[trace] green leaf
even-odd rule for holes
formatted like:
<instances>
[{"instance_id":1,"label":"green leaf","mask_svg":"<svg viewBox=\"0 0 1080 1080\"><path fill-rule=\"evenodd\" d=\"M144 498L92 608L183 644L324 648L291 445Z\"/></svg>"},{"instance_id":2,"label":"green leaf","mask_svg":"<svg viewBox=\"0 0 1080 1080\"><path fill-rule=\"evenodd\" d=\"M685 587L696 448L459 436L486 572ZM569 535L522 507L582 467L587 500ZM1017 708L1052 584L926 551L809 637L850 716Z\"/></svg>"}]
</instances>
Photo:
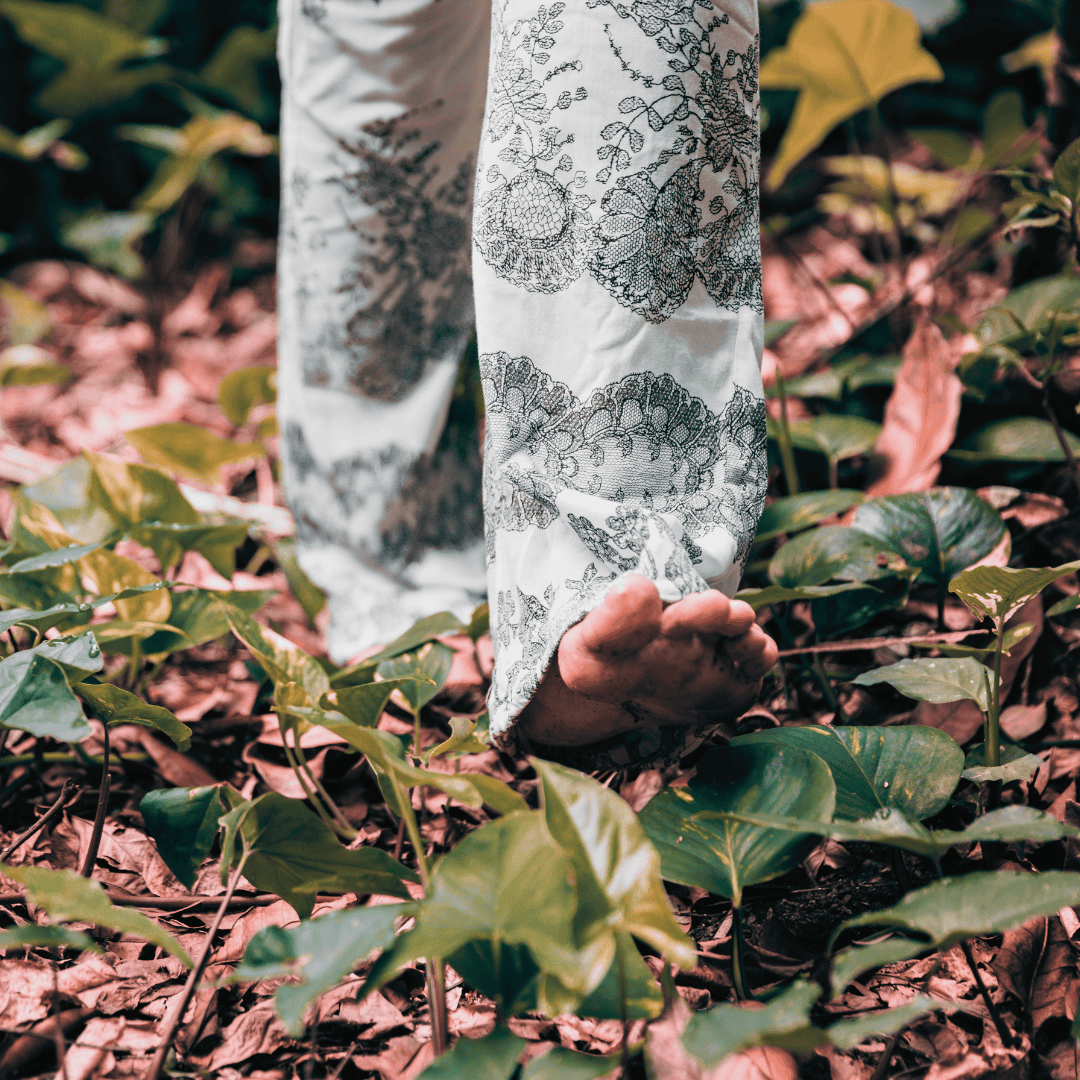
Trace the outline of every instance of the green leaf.
<instances>
[{"instance_id":1,"label":"green leaf","mask_svg":"<svg viewBox=\"0 0 1080 1080\"><path fill-rule=\"evenodd\" d=\"M77 561L87 555L97 550L103 545L99 542L81 545L73 544L21 560L10 568L10 573L26 573L48 568L60 566Z\"/></svg>"},{"instance_id":2,"label":"green leaf","mask_svg":"<svg viewBox=\"0 0 1080 1080\"><path fill-rule=\"evenodd\" d=\"M0 310L3 335L12 347L33 344L52 333L54 323L48 307L34 298L24 290L6 279L0 278Z\"/></svg>"},{"instance_id":3,"label":"green leaf","mask_svg":"<svg viewBox=\"0 0 1080 1080\"><path fill-rule=\"evenodd\" d=\"M1064 274L1030 281L1012 291L984 315L976 330L977 337L985 344L1013 344L1030 342L1032 334L1047 327L1052 312L1071 312L1080 309L1080 279L1074 275Z\"/></svg>"},{"instance_id":4,"label":"green leaf","mask_svg":"<svg viewBox=\"0 0 1080 1080\"><path fill-rule=\"evenodd\" d=\"M421 694L435 683L422 671L418 670L404 677L387 679L376 682L344 687L338 690L329 692L320 699L320 705L324 708L338 711L354 723L364 728L375 728L394 690L407 687L414 688L417 681L421 683ZM417 691L413 688L410 692L415 698Z\"/></svg>"},{"instance_id":5,"label":"green leaf","mask_svg":"<svg viewBox=\"0 0 1080 1080\"><path fill-rule=\"evenodd\" d=\"M834 934L834 938L844 931L863 926L888 926L924 935L928 943L944 950L973 936L1002 932L1037 916L1054 914L1063 907L1073 905L1080 894L1080 874L1060 871L1031 874L1001 870L971 873L959 878L945 878L908 894L897 904L882 911L864 913L843 923Z\"/></svg>"},{"instance_id":6,"label":"green leaf","mask_svg":"<svg viewBox=\"0 0 1080 1080\"><path fill-rule=\"evenodd\" d=\"M809 492L777 499L764 508L756 534L759 541L771 539L784 533L793 534L806 530L825 518L845 511L862 503L865 499L861 492L848 489Z\"/></svg>"},{"instance_id":7,"label":"green leaf","mask_svg":"<svg viewBox=\"0 0 1080 1080\"><path fill-rule=\"evenodd\" d=\"M144 274L142 258L136 246L155 226L158 215L143 211L101 211L91 210L80 213L59 228L59 238L64 245L82 253L95 265L114 272L123 278L134 281Z\"/></svg>"},{"instance_id":8,"label":"green leaf","mask_svg":"<svg viewBox=\"0 0 1080 1080\"><path fill-rule=\"evenodd\" d=\"M836 786L835 816L856 821L884 808L894 808L917 820L932 817L944 808L955 789L963 764L963 752L951 737L938 729L920 726L890 727L839 727L812 726L769 729L738 737L731 745L775 745L796 747L821 757L828 765Z\"/></svg>"},{"instance_id":9,"label":"green leaf","mask_svg":"<svg viewBox=\"0 0 1080 1080\"><path fill-rule=\"evenodd\" d=\"M761 64L760 80L762 88L799 90L799 97L766 180L766 189L778 189L794 165L819 145L834 127L861 111L873 108L887 94L910 83L939 81L944 77L938 62L921 47L918 24L911 13L885 0L837 0L808 8L797 19L784 46L769 53Z\"/></svg>"},{"instance_id":10,"label":"green leaf","mask_svg":"<svg viewBox=\"0 0 1080 1080\"><path fill-rule=\"evenodd\" d=\"M807 1051L824 1041L823 1032L809 1026L809 1011L820 995L822 990L816 984L799 980L784 989L760 1009L750 1009L725 1003L691 1016L681 1037L684 1050L710 1069L729 1055L757 1046L777 1046L799 1051Z\"/></svg>"},{"instance_id":11,"label":"green leaf","mask_svg":"<svg viewBox=\"0 0 1080 1080\"><path fill-rule=\"evenodd\" d=\"M295 683L302 687L314 703L330 689L330 681L325 671L317 661L298 647L290 649L280 649L267 638L261 626L230 599L238 593L231 593L229 602L223 598L220 604L234 634L249 650L254 658L275 683Z\"/></svg>"},{"instance_id":12,"label":"green leaf","mask_svg":"<svg viewBox=\"0 0 1080 1080\"><path fill-rule=\"evenodd\" d=\"M300 983L286 982L275 993L275 1006L289 1033L297 1037L302 1034L304 1013L309 1005L324 992L339 984L355 967L375 950L384 950L394 945L396 920L414 911L412 904L394 904L332 911L290 928L267 926L252 937L232 978L236 981L260 981L283 975L300 975Z\"/></svg>"},{"instance_id":13,"label":"green leaf","mask_svg":"<svg viewBox=\"0 0 1080 1080\"><path fill-rule=\"evenodd\" d=\"M921 1016L942 1008L944 1003L918 993L913 999L901 1005L870 1014L834 1022L825 1031L828 1043L842 1050L851 1050L872 1036L891 1036L902 1030ZM950 1001L948 1007L957 1008Z\"/></svg>"},{"instance_id":14,"label":"green leaf","mask_svg":"<svg viewBox=\"0 0 1080 1080\"><path fill-rule=\"evenodd\" d=\"M1053 617L1071 612L1080 607L1080 594L1076 594L1066 597L1046 610L1045 617Z\"/></svg>"},{"instance_id":15,"label":"green leaf","mask_svg":"<svg viewBox=\"0 0 1080 1080\"><path fill-rule=\"evenodd\" d=\"M30 901L44 909L52 920L62 922L83 922L136 935L176 956L189 968L193 962L180 943L159 925L133 909L114 906L99 883L68 870L52 870L27 866L0 865L0 872L24 886Z\"/></svg>"},{"instance_id":16,"label":"green leaf","mask_svg":"<svg viewBox=\"0 0 1080 1080\"><path fill-rule=\"evenodd\" d=\"M274 558L285 575L291 592L296 597L308 618L313 622L326 605L326 594L309 580L300 565L296 553L295 541L290 538L283 538L270 545Z\"/></svg>"},{"instance_id":17,"label":"green leaf","mask_svg":"<svg viewBox=\"0 0 1080 1080\"><path fill-rule=\"evenodd\" d=\"M618 1068L620 1063L620 1055L613 1054L602 1056L573 1051L556 1044L549 1052L534 1058L524 1067L521 1080L599 1080Z\"/></svg>"},{"instance_id":18,"label":"green leaf","mask_svg":"<svg viewBox=\"0 0 1080 1080\"><path fill-rule=\"evenodd\" d=\"M143 650L147 656L157 656L195 645L201 645L230 633L230 625L224 610L225 603L250 616L278 593L271 590L237 590L226 592L197 589L174 591L169 622L178 632L162 630L147 637L143 642Z\"/></svg>"},{"instance_id":19,"label":"green leaf","mask_svg":"<svg viewBox=\"0 0 1080 1080\"><path fill-rule=\"evenodd\" d=\"M577 992L574 1002L600 982L607 964L574 947L572 921L576 910L573 865L545 828L541 812L527 810L505 816L473 831L437 862L426 898L418 906L415 928L400 937L392 958L397 966L419 957L445 957L469 984L500 1003L507 1016L537 1008L542 978L546 973Z\"/></svg>"},{"instance_id":20,"label":"green leaf","mask_svg":"<svg viewBox=\"0 0 1080 1080\"><path fill-rule=\"evenodd\" d=\"M267 365L254 365L234 370L223 377L218 385L217 404L231 424L238 428L245 425L254 407L265 404L273 404L276 400L277 368ZM237 30L246 29L238 26Z\"/></svg>"},{"instance_id":21,"label":"green leaf","mask_svg":"<svg viewBox=\"0 0 1080 1080\"><path fill-rule=\"evenodd\" d=\"M12 346L0 351L0 388L14 386L33 386L49 384L63 384L69 381L73 374L72 369L64 365L55 363L51 354L36 345L25 344Z\"/></svg>"},{"instance_id":22,"label":"green leaf","mask_svg":"<svg viewBox=\"0 0 1080 1080\"><path fill-rule=\"evenodd\" d=\"M918 647L927 648L936 648L948 657L957 657L970 656L984 660L995 653L997 645L991 644L983 647L961 644L947 644L939 642L916 643ZM1015 645L1026 638L1034 628L1034 623L1022 623L1008 629L1002 637L1002 653L1007 656Z\"/></svg>"},{"instance_id":23,"label":"green leaf","mask_svg":"<svg viewBox=\"0 0 1080 1080\"><path fill-rule=\"evenodd\" d=\"M22 651L0 662L0 726L24 730L39 737L51 737L61 741L77 742L91 733L78 700L71 691L63 669L56 663L35 652Z\"/></svg>"},{"instance_id":24,"label":"green leaf","mask_svg":"<svg viewBox=\"0 0 1080 1080\"><path fill-rule=\"evenodd\" d=\"M695 966L696 958L692 943L677 925L661 881L661 860L640 820L618 795L583 774L551 762L529 758L541 781L543 812L551 834L573 863L579 899L574 927L580 944L585 944L616 929L629 933L652 946L670 961L685 967Z\"/></svg>"},{"instance_id":25,"label":"green leaf","mask_svg":"<svg viewBox=\"0 0 1080 1080\"><path fill-rule=\"evenodd\" d=\"M986 712L990 706L990 688L987 668L972 657L956 658L930 658L906 659L892 665L864 673L851 681L862 686L888 683L906 696L922 701L945 703L966 699L973 700L981 711Z\"/></svg>"},{"instance_id":26,"label":"green leaf","mask_svg":"<svg viewBox=\"0 0 1080 1080\"><path fill-rule=\"evenodd\" d=\"M272 117L275 104L268 101L260 79L260 68L265 61L273 61L277 27L271 26L262 31L251 25L238 25L229 30L210 58L199 71L199 82L228 97L247 114L264 121Z\"/></svg>"},{"instance_id":27,"label":"green leaf","mask_svg":"<svg viewBox=\"0 0 1080 1080\"><path fill-rule=\"evenodd\" d=\"M316 893L373 893L409 899L404 881L418 881L418 875L396 862L387 852L369 846L353 850L343 847L329 828L299 801L271 792L259 797L236 811L235 829L246 856L244 875L257 889L274 893L291 905L302 919L309 917L313 909ZM223 874L230 865L223 852Z\"/></svg>"},{"instance_id":28,"label":"green leaf","mask_svg":"<svg viewBox=\"0 0 1080 1080\"><path fill-rule=\"evenodd\" d=\"M837 462L871 452L883 428L880 424L862 417L836 414L822 414L809 420L799 421L789 424L791 439L795 448L823 454L831 461ZM858 0L859 3L872 3L876 0ZM833 3L845 3L849 0L832 0Z\"/></svg>"},{"instance_id":29,"label":"green leaf","mask_svg":"<svg viewBox=\"0 0 1080 1080\"><path fill-rule=\"evenodd\" d=\"M864 582L873 581L908 570L905 560L881 541L856 530L842 526L829 526L801 533L783 546L771 560L768 571L769 579L775 584L787 587L800 587L821 585L832 580Z\"/></svg>"},{"instance_id":30,"label":"green leaf","mask_svg":"<svg viewBox=\"0 0 1080 1080\"><path fill-rule=\"evenodd\" d=\"M46 506L55 516L62 528L78 542L87 543L107 539L116 529L116 521L90 497L93 468L84 455L71 459L33 485L27 485L19 489L19 496Z\"/></svg>"},{"instance_id":31,"label":"green leaf","mask_svg":"<svg viewBox=\"0 0 1080 1080\"><path fill-rule=\"evenodd\" d=\"M176 788L151 791L144 796L139 807L147 832L154 840L162 859L179 880L190 890L195 884L199 869L210 853L219 830L219 821L222 811L218 785L192 788Z\"/></svg>"},{"instance_id":32,"label":"green leaf","mask_svg":"<svg viewBox=\"0 0 1080 1080\"><path fill-rule=\"evenodd\" d=\"M922 579L944 585L958 573L990 553L997 546L1007 528L995 509L968 488L940 487L921 492L887 496L867 502L856 511L851 527L873 537L902 556L909 566L919 567Z\"/></svg>"},{"instance_id":33,"label":"green leaf","mask_svg":"<svg viewBox=\"0 0 1080 1080\"><path fill-rule=\"evenodd\" d=\"M459 1038L450 1052L435 1060L420 1074L427 1080L510 1080L516 1069L518 1059L529 1045L527 1041L503 1027L499 1027L482 1039Z\"/></svg>"},{"instance_id":34,"label":"green leaf","mask_svg":"<svg viewBox=\"0 0 1080 1080\"><path fill-rule=\"evenodd\" d=\"M859 591L875 592L874 586L859 582L848 582L839 584L796 587L789 587L774 585L758 588L743 589L736 593L735 598L746 602L756 611L770 604L807 600L817 600L834 596L844 592Z\"/></svg>"},{"instance_id":35,"label":"green leaf","mask_svg":"<svg viewBox=\"0 0 1080 1080\"><path fill-rule=\"evenodd\" d=\"M77 684L78 695L89 704L96 715L107 724L132 723L152 728L168 736L182 753L190 748L191 729L167 709L145 702L137 696L121 688L108 683L82 683Z\"/></svg>"},{"instance_id":36,"label":"green leaf","mask_svg":"<svg viewBox=\"0 0 1080 1080\"><path fill-rule=\"evenodd\" d=\"M490 743L474 734L477 728L477 722L467 717L451 717L450 722L452 734L448 739L428 750L423 756L426 765L434 758L453 754L458 755L484 752L490 748Z\"/></svg>"},{"instance_id":37,"label":"green leaf","mask_svg":"<svg viewBox=\"0 0 1080 1080\"><path fill-rule=\"evenodd\" d=\"M29 655L42 656L57 664L71 682L79 682L102 669L103 665L100 651L92 633L86 632L80 636L72 635L44 641L30 651ZM8 658L4 663L12 662L19 656L25 656L29 654L24 651Z\"/></svg>"},{"instance_id":38,"label":"green leaf","mask_svg":"<svg viewBox=\"0 0 1080 1080\"><path fill-rule=\"evenodd\" d=\"M399 680L401 693L405 697L413 711L417 712L435 696L445 683L453 664L454 650L438 641L430 643L415 654L407 655L382 662L375 671L384 680Z\"/></svg>"},{"instance_id":39,"label":"green leaf","mask_svg":"<svg viewBox=\"0 0 1080 1080\"><path fill-rule=\"evenodd\" d=\"M973 567L954 578L949 586L949 591L955 594L980 617L989 617L999 628L1027 602L1057 579L1080 569L1080 560L1048 568L1024 569L990 566Z\"/></svg>"},{"instance_id":40,"label":"green leaf","mask_svg":"<svg viewBox=\"0 0 1080 1080\"><path fill-rule=\"evenodd\" d=\"M664 1002L661 987L643 960L631 935L618 932L615 936L615 957L600 984L584 998L574 1011L579 1015L599 1019L656 1019L663 1012Z\"/></svg>"},{"instance_id":41,"label":"green leaf","mask_svg":"<svg viewBox=\"0 0 1080 1080\"><path fill-rule=\"evenodd\" d=\"M1034 417L1016 417L991 423L965 437L952 449L948 450L948 456L972 464L995 462L1040 463L1047 462L1063 462L1065 457L1052 425L1046 420ZM1066 430L1065 437L1075 457L1080 455L1080 439Z\"/></svg>"},{"instance_id":42,"label":"green leaf","mask_svg":"<svg viewBox=\"0 0 1080 1080\"><path fill-rule=\"evenodd\" d=\"M249 522L224 524L184 524L176 523L135 525L128 532L132 539L154 551L166 572L181 561L184 552L192 550L204 555L216 571L226 578L231 578L235 568L235 549L243 544L249 533Z\"/></svg>"},{"instance_id":43,"label":"green leaf","mask_svg":"<svg viewBox=\"0 0 1080 1080\"><path fill-rule=\"evenodd\" d=\"M1010 782L1020 780L1026 781L1042 764L1042 759L1037 755L1028 753L1022 746L1007 744L1000 747L999 754L1001 762L999 766L988 766L984 764L984 746L980 744L968 750L962 778L977 783L992 781Z\"/></svg>"},{"instance_id":44,"label":"green leaf","mask_svg":"<svg viewBox=\"0 0 1080 1080\"><path fill-rule=\"evenodd\" d=\"M836 800L836 786L824 760L814 754L793 746L740 745L712 750L699 762L694 780L685 788L666 788L651 800L638 815L641 826L660 854L661 874L666 880L701 888L729 898L740 907L744 888L780 876L798 863L807 851L806 837L792 837L776 830L728 821L702 820L702 812L730 812L748 814L784 814L810 820L828 821L832 817Z\"/></svg>"},{"instance_id":45,"label":"green leaf","mask_svg":"<svg viewBox=\"0 0 1080 1080\"><path fill-rule=\"evenodd\" d=\"M377 653L336 673L331 681L334 688L372 681L375 671L383 661L414 651L429 641L433 641L443 634L463 632L466 628L457 617L448 612L440 612L420 620L404 633Z\"/></svg>"},{"instance_id":46,"label":"green leaf","mask_svg":"<svg viewBox=\"0 0 1080 1080\"><path fill-rule=\"evenodd\" d=\"M895 938L866 945L854 945L835 954L832 959L831 985L834 996L838 996L863 973L913 957L926 950L925 944Z\"/></svg>"},{"instance_id":47,"label":"green leaf","mask_svg":"<svg viewBox=\"0 0 1080 1080\"><path fill-rule=\"evenodd\" d=\"M75 949L97 953L104 951L87 934L57 925L37 925L29 923L0 932L0 951L18 948L48 948Z\"/></svg>"},{"instance_id":48,"label":"green leaf","mask_svg":"<svg viewBox=\"0 0 1080 1080\"><path fill-rule=\"evenodd\" d=\"M958 169L967 164L972 156L972 143L968 137L961 133L950 129L909 129L908 134L924 146L948 169Z\"/></svg>"},{"instance_id":49,"label":"green leaf","mask_svg":"<svg viewBox=\"0 0 1080 1080\"><path fill-rule=\"evenodd\" d=\"M92 476L89 480L88 497L108 512L118 524L126 528L144 523L165 524L199 525L199 516L174 481L157 470L140 464L116 461L84 450L84 456L91 466Z\"/></svg>"},{"instance_id":50,"label":"green leaf","mask_svg":"<svg viewBox=\"0 0 1080 1080\"><path fill-rule=\"evenodd\" d=\"M81 558L78 569L81 575L99 596L155 584L161 579L135 561L104 548L98 548ZM171 610L171 597L168 590L145 589L127 599L114 601L119 619L166 623Z\"/></svg>"},{"instance_id":51,"label":"green leaf","mask_svg":"<svg viewBox=\"0 0 1080 1080\"><path fill-rule=\"evenodd\" d=\"M1080 138L1070 143L1060 154L1054 163L1053 172L1053 180L1055 188L1075 205L1080 202Z\"/></svg>"},{"instance_id":52,"label":"green leaf","mask_svg":"<svg viewBox=\"0 0 1080 1080\"><path fill-rule=\"evenodd\" d=\"M225 439L202 427L183 423L167 423L126 431L125 438L148 463L166 472L178 474L194 480L212 484L221 482L221 466L251 461L264 455L262 447L254 443L240 443Z\"/></svg>"}]
</instances>

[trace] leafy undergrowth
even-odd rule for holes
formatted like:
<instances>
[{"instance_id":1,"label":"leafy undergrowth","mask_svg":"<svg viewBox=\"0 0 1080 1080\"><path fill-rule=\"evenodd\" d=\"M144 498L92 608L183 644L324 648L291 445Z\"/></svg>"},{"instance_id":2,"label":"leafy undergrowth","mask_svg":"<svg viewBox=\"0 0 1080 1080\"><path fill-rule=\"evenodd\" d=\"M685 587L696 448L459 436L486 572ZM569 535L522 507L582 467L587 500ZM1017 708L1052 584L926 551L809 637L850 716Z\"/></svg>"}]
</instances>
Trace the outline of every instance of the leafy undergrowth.
<instances>
[{"instance_id":1,"label":"leafy undergrowth","mask_svg":"<svg viewBox=\"0 0 1080 1080\"><path fill-rule=\"evenodd\" d=\"M463 1078L712 1077L852 1078L1075 1077L1080 996L1080 594L1078 218L1080 143L1057 155L1007 91L984 110L979 140L953 132L889 131L887 161L862 155L814 160L822 175L841 177L821 198L814 224L765 223L769 499L740 593L783 650L755 708L663 769L612 769L592 776L491 744L483 705L493 655L483 607L466 622L438 612L377 652L339 669L323 655L323 597L300 572L275 476L273 281L230 289L228 267L213 264L164 303L91 267L35 262L0 283L6 348L0 354L2 517L0 640L0 1077L55 1075L60 1052L66 1077ZM851 117L874 109L891 87L937 77L908 20L884 0L859 0L858 13L878 12L896 70L833 89ZM802 113L812 114L817 83L800 81L800 49L846 49L845 0L811 8L763 72L763 84L799 90ZM822 139L829 114L780 147L773 182ZM1043 265L1035 276L1018 270L1036 225Z\"/></svg>"}]
</instances>

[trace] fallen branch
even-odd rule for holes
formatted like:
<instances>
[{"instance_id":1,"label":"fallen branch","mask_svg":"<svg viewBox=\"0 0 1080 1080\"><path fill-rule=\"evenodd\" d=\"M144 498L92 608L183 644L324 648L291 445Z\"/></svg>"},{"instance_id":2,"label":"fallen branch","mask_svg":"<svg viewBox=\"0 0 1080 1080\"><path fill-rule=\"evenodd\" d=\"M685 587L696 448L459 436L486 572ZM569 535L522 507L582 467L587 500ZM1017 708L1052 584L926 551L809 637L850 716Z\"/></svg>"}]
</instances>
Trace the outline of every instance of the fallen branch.
<instances>
[{"instance_id":1,"label":"fallen branch","mask_svg":"<svg viewBox=\"0 0 1080 1080\"><path fill-rule=\"evenodd\" d=\"M956 643L973 634L988 633L983 627L967 630L902 637L885 638L880 637L833 642L785 650L781 650L778 654L780 658L809 654L870 650L885 646L904 645L922 643Z\"/></svg>"},{"instance_id":2,"label":"fallen branch","mask_svg":"<svg viewBox=\"0 0 1080 1080\"><path fill-rule=\"evenodd\" d=\"M150 896L142 897L115 890L105 889L108 898L115 905L121 907L133 907L178 912L206 910L217 910L221 903L221 896L163 897ZM258 894L253 896L234 896L227 905L228 911L249 907L268 906L279 901L280 897L275 894ZM26 892L0 893L0 905L5 906L26 902ZM339 898L331 895L316 896L316 903L325 903Z\"/></svg>"},{"instance_id":3,"label":"fallen branch","mask_svg":"<svg viewBox=\"0 0 1080 1080\"><path fill-rule=\"evenodd\" d=\"M49 809L35 823L22 833L17 836L11 843L0 852L0 862L7 860L20 846L35 835L62 812L68 802L68 792L72 781L66 780L58 797ZM81 795L83 789L79 788L72 803Z\"/></svg>"}]
</instances>

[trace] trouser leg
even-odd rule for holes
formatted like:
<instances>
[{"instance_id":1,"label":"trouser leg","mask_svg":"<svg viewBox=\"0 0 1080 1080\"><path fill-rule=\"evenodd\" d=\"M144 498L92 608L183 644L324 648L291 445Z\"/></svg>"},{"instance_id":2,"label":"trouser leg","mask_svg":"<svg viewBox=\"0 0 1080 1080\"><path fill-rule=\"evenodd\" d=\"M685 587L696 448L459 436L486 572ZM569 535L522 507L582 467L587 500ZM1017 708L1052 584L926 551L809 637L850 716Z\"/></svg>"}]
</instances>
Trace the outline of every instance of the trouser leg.
<instances>
[{"instance_id":1,"label":"trouser leg","mask_svg":"<svg viewBox=\"0 0 1080 1080\"><path fill-rule=\"evenodd\" d=\"M329 653L342 662L366 645L391 639L418 618L446 608L464 617L485 596L479 453L471 417L455 415L446 423L463 353L474 328L469 264L469 224L488 49L489 0L280 0L280 59L283 83L281 244L279 260L279 405L285 485L296 522L300 563L329 597Z\"/></svg>"},{"instance_id":2,"label":"trouser leg","mask_svg":"<svg viewBox=\"0 0 1080 1080\"><path fill-rule=\"evenodd\" d=\"M480 363L487 410L484 468L485 517L496 666L489 702L494 732L506 730L534 692L564 632L597 605L620 574L646 574L669 602L710 586L734 592L762 509L766 479L766 432L759 369L763 337L757 207L758 139L756 8L755 0L640 0L630 5L604 0L570 0L546 6L534 0L494 0L488 94L477 174L473 259Z\"/></svg>"}]
</instances>

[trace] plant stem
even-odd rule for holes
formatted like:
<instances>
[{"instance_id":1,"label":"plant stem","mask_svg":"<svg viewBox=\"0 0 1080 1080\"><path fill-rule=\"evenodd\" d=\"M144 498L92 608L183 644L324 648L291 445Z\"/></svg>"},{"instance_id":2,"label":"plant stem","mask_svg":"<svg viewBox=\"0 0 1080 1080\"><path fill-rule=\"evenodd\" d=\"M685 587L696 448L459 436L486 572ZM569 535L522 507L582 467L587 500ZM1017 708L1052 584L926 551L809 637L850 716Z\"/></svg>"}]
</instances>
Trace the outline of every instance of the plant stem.
<instances>
[{"instance_id":1,"label":"plant stem","mask_svg":"<svg viewBox=\"0 0 1080 1080\"><path fill-rule=\"evenodd\" d=\"M179 997L148 1070L144 1080L159 1080L170 1048L203 972L212 952L214 938L221 924L234 891L242 875L247 856L245 851L231 877L220 905L205 939L203 947Z\"/></svg>"},{"instance_id":2,"label":"plant stem","mask_svg":"<svg viewBox=\"0 0 1080 1080\"><path fill-rule=\"evenodd\" d=\"M60 1074L64 1080L69 1080L68 1065L66 1059L66 1047L60 1017L62 1008L58 982L58 974L57 961L58 951L50 948L50 966L52 971L53 981L55 1017L53 1028L54 1042Z\"/></svg>"},{"instance_id":3,"label":"plant stem","mask_svg":"<svg viewBox=\"0 0 1080 1080\"><path fill-rule=\"evenodd\" d=\"M71 781L66 779L59 795L51 807L35 823L22 833L17 836L11 843L0 852L0 862L7 860L20 846L39 832L63 810L66 804ZM76 795L81 794L81 787Z\"/></svg>"},{"instance_id":4,"label":"plant stem","mask_svg":"<svg viewBox=\"0 0 1080 1080\"><path fill-rule=\"evenodd\" d=\"M827 702L834 712L834 723L844 725L848 723L848 718L830 681L823 667L819 655L814 654L810 667L822 690Z\"/></svg>"},{"instance_id":5,"label":"plant stem","mask_svg":"<svg viewBox=\"0 0 1080 1080\"><path fill-rule=\"evenodd\" d=\"M305 798L309 801L324 824L338 835L341 835L341 830L329 814L314 788L309 787L299 763L296 752L289 748L284 731L282 734L284 751L299 785L304 792Z\"/></svg>"},{"instance_id":6,"label":"plant stem","mask_svg":"<svg viewBox=\"0 0 1080 1080\"><path fill-rule=\"evenodd\" d=\"M990 709L987 715L986 736L984 748L984 765L991 767L1000 766L1000 728L999 724L1000 708L1001 671L1004 629L1004 618L998 624L994 657L993 682Z\"/></svg>"},{"instance_id":7,"label":"plant stem","mask_svg":"<svg viewBox=\"0 0 1080 1080\"><path fill-rule=\"evenodd\" d=\"M106 814L111 783L110 768L110 752L108 724L102 721L104 744L102 774L96 815L86 855L80 871L82 877L90 878L94 869L100 844Z\"/></svg>"},{"instance_id":8,"label":"plant stem","mask_svg":"<svg viewBox=\"0 0 1080 1080\"><path fill-rule=\"evenodd\" d=\"M744 945L744 935L741 905L733 904L732 947L732 966L733 982L737 998L741 1000L754 1000L754 996L745 978Z\"/></svg>"},{"instance_id":9,"label":"plant stem","mask_svg":"<svg viewBox=\"0 0 1080 1080\"><path fill-rule=\"evenodd\" d=\"M618 966L619 1001L619 1016L622 1029L620 1043L620 1080L630 1080L629 1059L627 991L624 957L622 947L616 946L616 962Z\"/></svg>"},{"instance_id":10,"label":"plant stem","mask_svg":"<svg viewBox=\"0 0 1080 1080\"><path fill-rule=\"evenodd\" d=\"M1013 1044L1012 1034L1006 1026L983 981L967 941L963 941L961 945L961 949L989 1015L1005 1048L1010 1048Z\"/></svg>"},{"instance_id":11,"label":"plant stem","mask_svg":"<svg viewBox=\"0 0 1080 1080\"><path fill-rule=\"evenodd\" d=\"M0 758L0 768L31 764L39 760L43 763L74 763L100 765L104 762L104 755L83 755L57 751L42 753L40 756L34 753L21 754ZM119 764L125 762L142 763L149 760L149 755L143 752L121 754L114 751L110 756L110 764Z\"/></svg>"},{"instance_id":12,"label":"plant stem","mask_svg":"<svg viewBox=\"0 0 1080 1080\"><path fill-rule=\"evenodd\" d=\"M799 478L795 459L793 445L791 441L788 419L786 385L782 371L777 365L776 374L776 384L780 405L778 442L788 495L800 494Z\"/></svg>"},{"instance_id":13,"label":"plant stem","mask_svg":"<svg viewBox=\"0 0 1080 1080\"><path fill-rule=\"evenodd\" d=\"M299 737L297 731L293 729L294 752L298 763L309 781L323 801L325 807L338 823L335 832L351 841L359 835L352 827L323 785L310 769L299 743Z\"/></svg>"}]
</instances>

